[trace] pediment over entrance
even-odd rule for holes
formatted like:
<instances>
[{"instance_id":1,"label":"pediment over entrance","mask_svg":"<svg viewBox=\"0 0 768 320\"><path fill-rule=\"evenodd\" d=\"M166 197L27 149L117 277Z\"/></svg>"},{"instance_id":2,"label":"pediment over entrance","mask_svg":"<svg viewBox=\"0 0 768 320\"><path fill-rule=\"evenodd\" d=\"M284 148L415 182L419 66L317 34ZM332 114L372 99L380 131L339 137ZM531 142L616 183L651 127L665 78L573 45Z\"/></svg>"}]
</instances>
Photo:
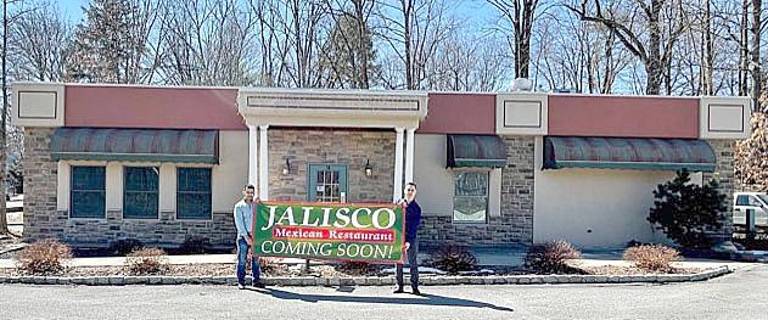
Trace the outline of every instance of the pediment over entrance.
<instances>
[{"instance_id":1,"label":"pediment over entrance","mask_svg":"<svg viewBox=\"0 0 768 320\"><path fill-rule=\"evenodd\" d=\"M244 88L239 91L238 108L248 125L299 126L343 127L416 128L427 113L427 93L419 91L348 90L283 89L265 88Z\"/></svg>"}]
</instances>

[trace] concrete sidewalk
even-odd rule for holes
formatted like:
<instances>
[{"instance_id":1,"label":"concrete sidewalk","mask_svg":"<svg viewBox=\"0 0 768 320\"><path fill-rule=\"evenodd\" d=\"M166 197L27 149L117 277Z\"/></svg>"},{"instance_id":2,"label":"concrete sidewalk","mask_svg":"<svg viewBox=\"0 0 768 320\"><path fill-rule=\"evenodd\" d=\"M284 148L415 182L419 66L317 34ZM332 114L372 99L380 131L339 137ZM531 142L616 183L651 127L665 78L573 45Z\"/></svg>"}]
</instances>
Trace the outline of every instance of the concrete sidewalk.
<instances>
[{"instance_id":1,"label":"concrete sidewalk","mask_svg":"<svg viewBox=\"0 0 768 320\"><path fill-rule=\"evenodd\" d=\"M236 258L234 254L206 254L202 255L174 255L168 256L168 260L169 264L179 265L184 264L234 264ZM739 269L755 265L755 263L741 262L726 260L696 259L687 259L675 263L676 267L687 268L698 268L705 269L723 266L727 266L732 270ZM73 267L120 266L125 263L125 257L89 257L85 258L74 258L69 261L67 265ZM606 265L629 266L630 262L621 259L620 256L614 256L602 255L598 257L591 257L587 254L585 258L574 260L575 263L585 266L599 266ZM486 262L509 262L518 261L522 262L522 256L498 256L488 253L478 254L478 260L485 262L480 265L491 265ZM293 264L301 264L305 263L306 259L288 258L276 258L278 263ZM15 261L12 259L0 259L0 268L15 268ZM320 260L312 260L311 264L322 264L327 262ZM500 263L496 265L520 265L520 263L516 264L502 264Z\"/></svg>"},{"instance_id":2,"label":"concrete sidewalk","mask_svg":"<svg viewBox=\"0 0 768 320\"><path fill-rule=\"evenodd\" d=\"M168 256L168 263L176 265L191 264L233 264L237 261L235 254L204 254L202 255L172 255ZM124 265L126 257L87 257L85 258L73 258L66 265L73 267L86 267L109 266L119 266ZM305 263L306 259L284 258L276 258L278 263L285 263L292 264ZM0 268L15 268L15 260L11 259L0 259ZM314 259L313 264L318 263Z\"/></svg>"}]
</instances>

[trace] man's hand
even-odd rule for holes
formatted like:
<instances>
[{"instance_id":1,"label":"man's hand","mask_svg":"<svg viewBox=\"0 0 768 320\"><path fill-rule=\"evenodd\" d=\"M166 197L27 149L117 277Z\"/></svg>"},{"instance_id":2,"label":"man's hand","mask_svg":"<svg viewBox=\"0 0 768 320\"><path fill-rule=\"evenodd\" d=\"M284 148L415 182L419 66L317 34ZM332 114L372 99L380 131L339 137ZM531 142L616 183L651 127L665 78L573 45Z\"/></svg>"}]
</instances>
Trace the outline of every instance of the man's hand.
<instances>
[{"instance_id":1,"label":"man's hand","mask_svg":"<svg viewBox=\"0 0 768 320\"><path fill-rule=\"evenodd\" d=\"M253 244L251 236L250 235L245 238L245 239L250 249L251 246L252 247Z\"/></svg>"},{"instance_id":2,"label":"man's hand","mask_svg":"<svg viewBox=\"0 0 768 320\"><path fill-rule=\"evenodd\" d=\"M403 247L403 251L407 251L409 249L410 245L410 243L409 242L405 242Z\"/></svg>"}]
</instances>

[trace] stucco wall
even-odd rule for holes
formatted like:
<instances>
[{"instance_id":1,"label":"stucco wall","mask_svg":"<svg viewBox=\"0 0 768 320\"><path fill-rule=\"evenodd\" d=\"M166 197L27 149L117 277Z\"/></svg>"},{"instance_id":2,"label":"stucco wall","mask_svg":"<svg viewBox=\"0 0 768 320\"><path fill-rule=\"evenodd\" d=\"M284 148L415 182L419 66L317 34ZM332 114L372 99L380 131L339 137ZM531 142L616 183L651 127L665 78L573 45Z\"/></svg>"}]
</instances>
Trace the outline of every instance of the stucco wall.
<instances>
[{"instance_id":1,"label":"stucco wall","mask_svg":"<svg viewBox=\"0 0 768 320\"><path fill-rule=\"evenodd\" d=\"M670 171L613 170L605 169L576 169L542 170L542 138L536 138L536 148L534 226L534 242L563 239L582 247L618 247L633 239L646 242L655 241L664 241L664 235L659 231L654 231L646 219L653 204L653 191L657 185L674 178L675 173Z\"/></svg>"},{"instance_id":2,"label":"stucco wall","mask_svg":"<svg viewBox=\"0 0 768 320\"><path fill-rule=\"evenodd\" d=\"M414 180L419 188L417 197L424 215L439 215L452 217L453 207L455 169L446 168L447 143L445 134L415 134L415 142L416 153L414 163ZM500 216L501 169L492 169L489 175L489 216Z\"/></svg>"}]
</instances>

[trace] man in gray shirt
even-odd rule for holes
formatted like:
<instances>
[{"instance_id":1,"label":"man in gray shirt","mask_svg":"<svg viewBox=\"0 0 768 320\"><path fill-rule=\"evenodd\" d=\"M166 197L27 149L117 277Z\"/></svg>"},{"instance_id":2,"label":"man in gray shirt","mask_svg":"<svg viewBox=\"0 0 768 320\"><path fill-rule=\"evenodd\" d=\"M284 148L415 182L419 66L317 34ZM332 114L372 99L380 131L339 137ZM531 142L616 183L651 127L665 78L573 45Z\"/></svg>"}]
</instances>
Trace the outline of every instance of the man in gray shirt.
<instances>
[{"instance_id":1,"label":"man in gray shirt","mask_svg":"<svg viewBox=\"0 0 768 320\"><path fill-rule=\"evenodd\" d=\"M256 207L260 199L254 199L255 189L254 185L246 185L243 189L243 199L236 204L234 208L234 219L237 232L237 237L236 241L237 249L237 262L236 273L238 281L238 289L245 289L245 282L246 264L253 242L253 228L254 214ZM251 261L252 275L253 279L252 282L254 287L261 288L265 287L260 281L260 269L258 261L258 257L252 257Z\"/></svg>"}]
</instances>

